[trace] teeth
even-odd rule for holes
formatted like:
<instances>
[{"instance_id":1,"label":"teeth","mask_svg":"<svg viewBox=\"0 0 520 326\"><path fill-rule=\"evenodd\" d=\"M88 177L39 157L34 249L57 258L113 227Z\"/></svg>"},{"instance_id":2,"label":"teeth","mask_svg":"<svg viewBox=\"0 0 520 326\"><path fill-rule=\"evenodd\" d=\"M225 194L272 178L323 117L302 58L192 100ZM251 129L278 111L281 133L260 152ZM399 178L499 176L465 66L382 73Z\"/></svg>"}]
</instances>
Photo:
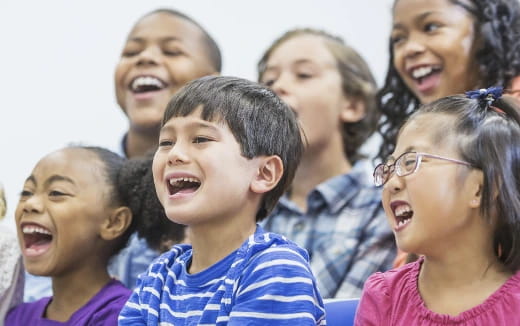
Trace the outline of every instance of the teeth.
<instances>
[{"instance_id":1,"label":"teeth","mask_svg":"<svg viewBox=\"0 0 520 326\"><path fill-rule=\"evenodd\" d=\"M401 205L401 206L396 207L394 212L395 216L401 216L412 211L411 207L407 205Z\"/></svg>"},{"instance_id":2,"label":"teeth","mask_svg":"<svg viewBox=\"0 0 520 326\"><path fill-rule=\"evenodd\" d=\"M132 90L137 90L139 87L144 86L155 86L159 88L163 88L164 86L163 82L157 78L150 76L140 76L142 77L138 77L132 82L131 87Z\"/></svg>"},{"instance_id":3,"label":"teeth","mask_svg":"<svg viewBox=\"0 0 520 326\"><path fill-rule=\"evenodd\" d=\"M23 233L26 234L32 234L37 233L49 235L52 235L49 231L40 227L32 226L24 226L22 230Z\"/></svg>"},{"instance_id":4,"label":"teeth","mask_svg":"<svg viewBox=\"0 0 520 326\"><path fill-rule=\"evenodd\" d=\"M411 220L411 218L407 218L409 219L404 219L399 221L397 225L399 227L404 226L402 225L408 224Z\"/></svg>"},{"instance_id":5,"label":"teeth","mask_svg":"<svg viewBox=\"0 0 520 326\"><path fill-rule=\"evenodd\" d=\"M184 177L180 178L173 178L169 180L170 184L173 185L174 185L179 182L185 182L200 183L200 181L194 178Z\"/></svg>"},{"instance_id":6,"label":"teeth","mask_svg":"<svg viewBox=\"0 0 520 326\"><path fill-rule=\"evenodd\" d=\"M415 79L421 78L429 74L433 71L433 68L430 66L424 66L426 67L421 67L413 70L412 73L413 78L417 78Z\"/></svg>"}]
</instances>

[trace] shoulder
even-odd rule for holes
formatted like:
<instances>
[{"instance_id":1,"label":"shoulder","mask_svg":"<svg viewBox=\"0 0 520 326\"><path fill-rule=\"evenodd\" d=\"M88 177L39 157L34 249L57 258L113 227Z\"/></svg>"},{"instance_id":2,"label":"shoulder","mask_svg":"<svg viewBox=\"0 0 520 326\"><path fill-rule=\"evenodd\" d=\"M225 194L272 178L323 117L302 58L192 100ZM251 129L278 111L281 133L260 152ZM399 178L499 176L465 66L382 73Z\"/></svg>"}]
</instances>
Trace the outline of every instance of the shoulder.
<instances>
[{"instance_id":1,"label":"shoulder","mask_svg":"<svg viewBox=\"0 0 520 326\"><path fill-rule=\"evenodd\" d=\"M251 262L255 262L259 263L264 261L268 261L273 259L288 258L304 262L308 262L309 258L307 251L285 237L279 234L270 232L265 232L260 226L259 229L254 235L249 238L247 242L239 250L239 256L242 256Z\"/></svg>"},{"instance_id":2,"label":"shoulder","mask_svg":"<svg viewBox=\"0 0 520 326\"><path fill-rule=\"evenodd\" d=\"M81 308L75 315L78 319L77 321L85 319L90 320L90 324L97 325L117 325L117 318L121 310L127 301L131 294L131 290L125 287L120 281L112 280L86 305Z\"/></svg>"},{"instance_id":3,"label":"shoulder","mask_svg":"<svg viewBox=\"0 0 520 326\"><path fill-rule=\"evenodd\" d=\"M20 304L9 311L5 319L5 326L18 325L29 325L34 324L40 319L42 319L38 317L43 315L43 311L51 299L50 297L46 297L41 299L34 302Z\"/></svg>"}]
</instances>

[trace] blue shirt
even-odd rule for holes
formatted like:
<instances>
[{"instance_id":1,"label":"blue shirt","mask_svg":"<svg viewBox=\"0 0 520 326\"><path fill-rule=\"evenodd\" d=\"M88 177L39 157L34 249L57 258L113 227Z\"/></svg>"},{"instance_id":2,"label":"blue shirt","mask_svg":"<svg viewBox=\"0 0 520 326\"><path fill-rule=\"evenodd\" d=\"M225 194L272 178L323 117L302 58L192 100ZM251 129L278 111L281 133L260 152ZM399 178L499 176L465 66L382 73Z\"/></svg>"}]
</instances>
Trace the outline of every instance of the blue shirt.
<instances>
[{"instance_id":1,"label":"blue shirt","mask_svg":"<svg viewBox=\"0 0 520 326\"><path fill-rule=\"evenodd\" d=\"M190 245L176 245L168 252L162 255L152 264L147 273L139 278L138 285L119 316L119 325L218 325L325 325L324 307L308 263L308 256L305 251L283 237L272 233L266 233L258 226L256 232L245 241L242 246L225 258L201 272L192 275L187 272L193 253Z\"/></svg>"},{"instance_id":2,"label":"blue shirt","mask_svg":"<svg viewBox=\"0 0 520 326\"><path fill-rule=\"evenodd\" d=\"M316 277L319 290L324 298L351 298L360 296L365 281L373 272L390 270L396 254L395 240L392 231L388 225L381 201L381 190L372 185L368 177L366 161L359 161L349 173L334 177L317 186L307 197L307 212L302 212L287 196L283 197L263 225L266 230L284 235L304 248L309 252L311 269Z\"/></svg>"}]
</instances>

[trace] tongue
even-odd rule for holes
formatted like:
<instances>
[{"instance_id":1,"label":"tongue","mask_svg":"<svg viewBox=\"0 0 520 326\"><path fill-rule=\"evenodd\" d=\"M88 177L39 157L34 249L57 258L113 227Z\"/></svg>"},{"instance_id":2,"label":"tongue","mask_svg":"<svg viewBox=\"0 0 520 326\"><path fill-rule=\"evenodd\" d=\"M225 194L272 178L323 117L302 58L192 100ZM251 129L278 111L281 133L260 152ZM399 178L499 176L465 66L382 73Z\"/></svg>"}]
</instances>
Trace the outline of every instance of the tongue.
<instances>
[{"instance_id":1,"label":"tongue","mask_svg":"<svg viewBox=\"0 0 520 326\"><path fill-rule=\"evenodd\" d=\"M434 72L430 74L420 79L420 80L417 84L418 91L422 93L428 93L434 90L435 86L436 88L439 83L440 79L440 72Z\"/></svg>"},{"instance_id":2,"label":"tongue","mask_svg":"<svg viewBox=\"0 0 520 326\"><path fill-rule=\"evenodd\" d=\"M180 194L184 194L191 193L195 192L198 188L196 187L189 187L185 188L181 188L177 191L174 193Z\"/></svg>"},{"instance_id":3,"label":"tongue","mask_svg":"<svg viewBox=\"0 0 520 326\"><path fill-rule=\"evenodd\" d=\"M52 236L40 234L28 234L24 235L25 244L26 244L25 252L27 256L34 256L39 255L43 253L49 249L52 240Z\"/></svg>"}]
</instances>

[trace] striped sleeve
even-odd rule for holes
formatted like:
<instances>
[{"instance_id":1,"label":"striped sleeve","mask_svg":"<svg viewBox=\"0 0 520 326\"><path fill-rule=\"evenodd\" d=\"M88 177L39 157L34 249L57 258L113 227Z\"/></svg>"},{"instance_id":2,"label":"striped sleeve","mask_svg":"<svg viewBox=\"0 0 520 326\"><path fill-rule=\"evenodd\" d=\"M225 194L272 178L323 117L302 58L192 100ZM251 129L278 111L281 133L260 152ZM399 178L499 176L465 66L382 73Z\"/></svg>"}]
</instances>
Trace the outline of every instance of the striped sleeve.
<instances>
[{"instance_id":1,"label":"striped sleeve","mask_svg":"<svg viewBox=\"0 0 520 326\"><path fill-rule=\"evenodd\" d=\"M164 286L165 277L168 273L167 265L170 259L174 259L180 249L174 247L171 252L165 254L149 267L147 273L140 276L137 281L137 285L119 315L118 322L118 326L135 325L159 324L159 312L161 308L160 295Z\"/></svg>"},{"instance_id":2,"label":"striped sleeve","mask_svg":"<svg viewBox=\"0 0 520 326\"><path fill-rule=\"evenodd\" d=\"M318 292L315 281L307 261L300 251L288 245L271 247L257 254L243 271L236 293L228 325L326 325L322 299Z\"/></svg>"}]
</instances>

